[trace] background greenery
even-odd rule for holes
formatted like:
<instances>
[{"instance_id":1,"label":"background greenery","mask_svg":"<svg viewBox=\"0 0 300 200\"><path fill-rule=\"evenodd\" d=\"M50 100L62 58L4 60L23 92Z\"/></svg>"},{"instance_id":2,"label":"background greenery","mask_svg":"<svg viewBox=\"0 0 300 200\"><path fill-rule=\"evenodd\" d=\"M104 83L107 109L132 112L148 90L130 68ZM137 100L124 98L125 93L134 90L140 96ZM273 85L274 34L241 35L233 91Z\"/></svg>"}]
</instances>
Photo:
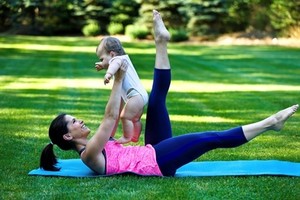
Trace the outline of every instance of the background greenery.
<instances>
[{"instance_id":1,"label":"background greenery","mask_svg":"<svg viewBox=\"0 0 300 200\"><path fill-rule=\"evenodd\" d=\"M103 116L104 108L110 92L109 86L104 86L102 81L104 72L95 72L94 63L97 59L95 53L95 47L99 42L97 38L67 37L4 36L0 37L0 131L1 166L0 175L0 199L169 199L300 199L300 179L296 177L264 176L230 177L166 178L150 178L126 175L106 178L66 178L32 177L26 175L29 171L38 167L41 150L49 141L47 133L50 122L59 112L66 112L84 120L91 129L95 131ZM178 44L169 44L169 50L172 67L172 83L168 97L168 105L175 136L189 132L211 130L221 130L259 120L295 103L300 103L300 49L276 46L209 46ZM300 116L297 112L289 121L281 133L268 132L245 145L234 149L212 151L196 160L228 160L273 159L300 162L300 135L299 126ZM125 42L124 47L131 57L146 88L150 92L155 51L153 43L145 42ZM64 152L56 148L55 152L59 158L79 158L75 152Z\"/></svg>"},{"instance_id":2,"label":"background greenery","mask_svg":"<svg viewBox=\"0 0 300 200\"><path fill-rule=\"evenodd\" d=\"M152 23L150 15L152 9L158 9L162 14L167 27L176 30L180 30L180 35L189 36L205 36L204 39L211 39L222 33L241 32L247 33L245 36L258 38L267 36L276 37L280 36L300 38L300 2L296 0L202 0L89 0L5 0L0 2L0 32L22 34L45 35L76 35L84 33L85 35L106 34L124 34L128 25L136 25L135 28L147 26L149 31ZM85 26L90 27L90 32L84 31Z\"/></svg>"}]
</instances>

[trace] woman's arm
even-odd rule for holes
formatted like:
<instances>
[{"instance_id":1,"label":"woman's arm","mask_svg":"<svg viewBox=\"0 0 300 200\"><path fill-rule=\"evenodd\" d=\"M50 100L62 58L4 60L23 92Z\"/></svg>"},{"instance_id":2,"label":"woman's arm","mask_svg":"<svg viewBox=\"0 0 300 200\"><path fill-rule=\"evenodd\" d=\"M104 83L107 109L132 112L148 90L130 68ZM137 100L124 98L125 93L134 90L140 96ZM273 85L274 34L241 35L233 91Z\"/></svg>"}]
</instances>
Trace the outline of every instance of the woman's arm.
<instances>
[{"instance_id":1,"label":"woman's arm","mask_svg":"<svg viewBox=\"0 0 300 200\"><path fill-rule=\"evenodd\" d=\"M95 134L88 142L85 150L81 156L83 160L88 166L97 171L100 171L95 169L95 166L105 166L100 163L104 159L100 159L103 150L106 143L115 130L115 127L118 122L120 106L122 81L125 73L127 69L127 65L121 65L121 68L116 73L110 97L108 102L106 106L104 118L98 129Z\"/></svg>"}]
</instances>

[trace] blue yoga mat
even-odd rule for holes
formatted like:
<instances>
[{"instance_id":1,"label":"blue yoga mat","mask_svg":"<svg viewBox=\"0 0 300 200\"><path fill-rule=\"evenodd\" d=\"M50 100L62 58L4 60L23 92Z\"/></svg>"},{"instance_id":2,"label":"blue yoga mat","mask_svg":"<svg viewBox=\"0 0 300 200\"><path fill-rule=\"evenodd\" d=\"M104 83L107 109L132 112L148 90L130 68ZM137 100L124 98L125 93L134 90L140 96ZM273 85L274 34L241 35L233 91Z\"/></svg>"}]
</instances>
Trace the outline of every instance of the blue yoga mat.
<instances>
[{"instance_id":1,"label":"blue yoga mat","mask_svg":"<svg viewBox=\"0 0 300 200\"><path fill-rule=\"evenodd\" d=\"M221 176L252 176L265 175L288 176L300 176L300 163L284 161L274 160L240 160L236 161L214 161L196 162L192 162L183 166L177 170L175 177L188 177ZM36 169L30 171L28 175L35 176L50 176L73 177L104 177L106 176L96 174L91 170L79 159L60 159L57 166L61 168L60 171L47 171L40 168Z\"/></svg>"}]
</instances>

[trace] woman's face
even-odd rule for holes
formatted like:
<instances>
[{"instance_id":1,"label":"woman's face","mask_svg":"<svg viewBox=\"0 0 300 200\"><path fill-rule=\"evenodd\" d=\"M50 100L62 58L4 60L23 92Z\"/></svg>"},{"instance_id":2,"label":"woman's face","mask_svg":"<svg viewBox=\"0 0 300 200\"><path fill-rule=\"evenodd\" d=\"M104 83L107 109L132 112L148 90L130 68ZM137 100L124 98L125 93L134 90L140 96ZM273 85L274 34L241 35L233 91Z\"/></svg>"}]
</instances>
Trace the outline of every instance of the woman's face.
<instances>
[{"instance_id":1,"label":"woman's face","mask_svg":"<svg viewBox=\"0 0 300 200\"><path fill-rule=\"evenodd\" d=\"M66 115L65 117L66 123L67 121L67 126L69 133L72 137L72 138L76 139L83 138L87 138L88 134L90 133L90 129L86 126L82 120L77 119L74 117L70 115Z\"/></svg>"}]
</instances>

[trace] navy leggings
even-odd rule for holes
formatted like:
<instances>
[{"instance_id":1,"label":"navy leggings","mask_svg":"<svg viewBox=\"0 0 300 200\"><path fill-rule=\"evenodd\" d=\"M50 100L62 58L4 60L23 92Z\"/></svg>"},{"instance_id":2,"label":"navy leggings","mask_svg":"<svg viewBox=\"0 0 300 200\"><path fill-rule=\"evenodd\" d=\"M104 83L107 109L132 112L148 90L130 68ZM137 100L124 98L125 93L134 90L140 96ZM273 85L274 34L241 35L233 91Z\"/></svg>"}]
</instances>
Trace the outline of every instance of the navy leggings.
<instances>
[{"instance_id":1,"label":"navy leggings","mask_svg":"<svg viewBox=\"0 0 300 200\"><path fill-rule=\"evenodd\" d=\"M149 99L146 119L145 136L145 144L152 144L156 152L157 162L163 175L166 176L173 176L178 168L194 160L203 154L211 150L218 148L229 148L238 146L247 142L241 127L237 127L226 131L214 131L184 134L180 136L172 137L172 132L171 125L166 105L166 98L169 88L171 80L171 70L161 69L155 69L152 90L150 94Z\"/></svg>"}]
</instances>

